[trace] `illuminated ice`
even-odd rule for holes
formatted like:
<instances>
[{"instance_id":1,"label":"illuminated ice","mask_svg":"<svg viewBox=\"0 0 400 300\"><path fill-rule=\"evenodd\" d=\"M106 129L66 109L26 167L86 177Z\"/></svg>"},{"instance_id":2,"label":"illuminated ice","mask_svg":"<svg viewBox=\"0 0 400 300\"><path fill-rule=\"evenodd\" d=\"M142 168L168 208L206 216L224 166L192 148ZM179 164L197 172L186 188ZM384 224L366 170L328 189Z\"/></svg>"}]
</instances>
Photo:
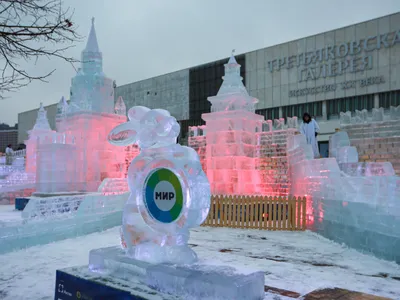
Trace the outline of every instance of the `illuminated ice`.
<instances>
[{"instance_id":1,"label":"illuminated ice","mask_svg":"<svg viewBox=\"0 0 400 300\"><path fill-rule=\"evenodd\" d=\"M115 145L124 146L136 143L140 148L140 153L132 162L128 172L128 182L131 193L124 210L122 230L122 239L128 255L134 259L155 263L167 262L181 264L194 263L197 259L197 254L186 245L189 238L189 228L198 226L206 219L210 206L210 189L208 180L202 169L198 155L192 148L182 146L176 143L180 128L175 118L170 115L168 111L160 109L151 110L145 107L138 106L130 109L128 115L129 121L116 127L109 135L109 142ZM173 222L161 222L156 220L147 209L143 188L146 178L153 169L166 169L171 170L178 175L182 188L184 197L182 212ZM161 210L168 210L168 207L162 208L161 201L157 204Z\"/></svg>"},{"instance_id":2,"label":"illuminated ice","mask_svg":"<svg viewBox=\"0 0 400 300\"><path fill-rule=\"evenodd\" d=\"M290 158L291 193L295 195L307 195L309 200L307 206L308 223L317 232L331 239L361 250L372 253L383 258L400 262L399 248L400 244L400 177L396 175L394 167L398 165L398 146L394 146L400 141L400 126L393 113L386 115L382 113L383 109L376 109L372 117L366 118L367 122L363 122L360 115L352 117L350 113L342 114L341 126L343 131L337 132L330 137L329 146L330 158L311 160L305 158L306 149L303 140L297 136L290 137L288 150Z\"/></svg>"},{"instance_id":3,"label":"illuminated ice","mask_svg":"<svg viewBox=\"0 0 400 300\"><path fill-rule=\"evenodd\" d=\"M255 113L255 105L259 100L249 95L243 83L240 74L240 67L232 53L225 67L225 74L223 78L223 82L217 95L208 98L211 104L211 112L202 114L202 118L206 122L205 126L189 127L189 145L196 150L201 160L204 169L211 184L211 190L213 194L231 195L252 195L256 194L269 195L287 195L288 189L286 141L288 136L295 133L297 125L297 118L290 119L287 126L290 130L286 128L284 119L270 120L264 120L264 116Z\"/></svg>"}]
</instances>

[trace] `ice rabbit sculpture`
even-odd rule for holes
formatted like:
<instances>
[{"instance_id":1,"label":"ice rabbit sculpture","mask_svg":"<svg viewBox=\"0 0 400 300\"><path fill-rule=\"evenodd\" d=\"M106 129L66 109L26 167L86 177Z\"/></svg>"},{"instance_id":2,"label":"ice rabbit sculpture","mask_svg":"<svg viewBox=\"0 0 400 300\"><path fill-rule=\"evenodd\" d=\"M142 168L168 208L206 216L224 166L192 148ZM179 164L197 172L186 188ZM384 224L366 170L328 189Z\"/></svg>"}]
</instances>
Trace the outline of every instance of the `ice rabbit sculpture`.
<instances>
[{"instance_id":1,"label":"ice rabbit sculpture","mask_svg":"<svg viewBox=\"0 0 400 300\"><path fill-rule=\"evenodd\" d=\"M135 259L155 263L191 264L197 261L197 255L188 245L189 229L200 225L207 217L210 207L210 184L201 166L200 160L196 151L191 148L177 144L177 140L180 130L180 126L176 120L168 111L161 109L150 109L146 107L138 106L131 108L128 112L129 121L114 128L108 136L108 140L112 145L125 146L136 143L140 149L139 155L132 161L128 170L128 184L131 193L124 208L121 232L121 243L128 256ZM162 195L167 196L174 194L173 199L157 199L156 191L171 190L175 193L158 193L158 196Z\"/></svg>"}]
</instances>

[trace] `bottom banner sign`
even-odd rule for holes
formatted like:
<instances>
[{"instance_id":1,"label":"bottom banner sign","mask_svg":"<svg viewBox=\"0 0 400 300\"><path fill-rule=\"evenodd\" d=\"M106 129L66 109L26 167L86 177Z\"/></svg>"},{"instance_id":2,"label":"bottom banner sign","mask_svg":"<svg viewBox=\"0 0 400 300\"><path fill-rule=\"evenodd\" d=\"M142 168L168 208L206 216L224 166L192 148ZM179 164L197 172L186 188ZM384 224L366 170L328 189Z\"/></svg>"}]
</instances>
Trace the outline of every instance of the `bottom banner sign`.
<instances>
[{"instance_id":1,"label":"bottom banner sign","mask_svg":"<svg viewBox=\"0 0 400 300\"><path fill-rule=\"evenodd\" d=\"M141 297L135 296L128 292L114 288L98 282L85 279L75 276L59 270L57 270L56 273L55 300L69 300L73 299L84 300L147 300Z\"/></svg>"}]
</instances>

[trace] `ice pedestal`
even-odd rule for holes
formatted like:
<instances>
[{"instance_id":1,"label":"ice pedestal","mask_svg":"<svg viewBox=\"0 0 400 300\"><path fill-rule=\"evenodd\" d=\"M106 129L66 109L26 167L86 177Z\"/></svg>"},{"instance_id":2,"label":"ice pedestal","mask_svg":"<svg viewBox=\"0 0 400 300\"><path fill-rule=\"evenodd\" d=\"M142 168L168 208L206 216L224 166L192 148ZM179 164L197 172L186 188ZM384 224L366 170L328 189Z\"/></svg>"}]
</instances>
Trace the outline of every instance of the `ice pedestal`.
<instances>
[{"instance_id":1,"label":"ice pedestal","mask_svg":"<svg viewBox=\"0 0 400 300\"><path fill-rule=\"evenodd\" d=\"M144 284L159 291L181 296L192 299L228 299L233 300L238 299L264 299L264 273L260 271L255 272L238 270L232 267L198 263L193 265L178 266L169 264L153 264L142 261L132 259L126 256L125 252L118 247L110 247L92 250L89 255L89 269L93 272L101 273L105 276L127 280L132 280L132 276Z\"/></svg>"}]
</instances>

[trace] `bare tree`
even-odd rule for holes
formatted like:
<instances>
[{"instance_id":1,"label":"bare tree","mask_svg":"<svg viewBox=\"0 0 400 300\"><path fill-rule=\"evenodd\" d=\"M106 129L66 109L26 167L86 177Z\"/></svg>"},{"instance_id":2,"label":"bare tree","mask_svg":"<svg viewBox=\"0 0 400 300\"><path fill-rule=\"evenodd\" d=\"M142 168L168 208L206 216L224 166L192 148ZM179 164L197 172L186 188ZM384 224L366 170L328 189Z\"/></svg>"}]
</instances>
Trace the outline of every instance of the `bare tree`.
<instances>
[{"instance_id":1,"label":"bare tree","mask_svg":"<svg viewBox=\"0 0 400 300\"><path fill-rule=\"evenodd\" d=\"M76 27L71 20L73 13L68 8L64 10L62 0L0 0L0 63L2 74L0 81L0 99L4 97L4 93L15 91L35 80L45 81L47 77L52 74L54 70L44 74L29 74L19 63L23 61L36 61L42 57L50 58L55 57L70 63L77 62L74 58L65 55L65 51L81 38L76 32Z\"/></svg>"}]
</instances>

